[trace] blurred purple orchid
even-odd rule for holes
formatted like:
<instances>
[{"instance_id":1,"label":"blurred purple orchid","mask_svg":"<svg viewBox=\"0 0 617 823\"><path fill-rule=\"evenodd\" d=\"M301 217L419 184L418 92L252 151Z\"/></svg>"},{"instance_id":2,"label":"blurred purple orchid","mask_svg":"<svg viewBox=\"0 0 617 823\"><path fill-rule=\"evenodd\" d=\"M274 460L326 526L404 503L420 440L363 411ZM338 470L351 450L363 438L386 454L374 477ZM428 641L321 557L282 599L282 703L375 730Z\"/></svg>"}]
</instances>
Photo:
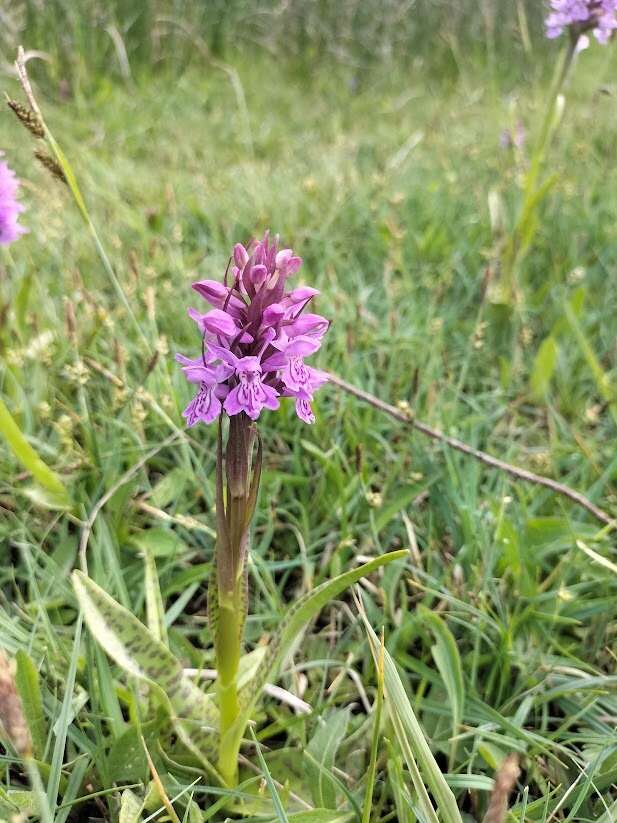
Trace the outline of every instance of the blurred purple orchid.
<instances>
[{"instance_id":1,"label":"blurred purple orchid","mask_svg":"<svg viewBox=\"0 0 617 823\"><path fill-rule=\"evenodd\" d=\"M231 417L242 412L255 421L263 409L279 409L279 396L295 397L297 415L308 424L315 420L311 405L314 393L327 379L326 374L305 364L304 359L318 350L330 322L320 315L303 312L318 291L308 286L287 290L287 280L301 268L302 260L289 249L278 249L278 238L271 240L267 232L262 241L255 241L247 248L237 243L233 250L232 285L208 279L193 283L193 287L213 308L204 314L189 308L189 315L196 323L202 335L202 357L193 361L181 355L176 355L188 380L199 385L199 391L183 413L190 427L199 422L212 423L223 410Z\"/></svg>"},{"instance_id":2,"label":"blurred purple orchid","mask_svg":"<svg viewBox=\"0 0 617 823\"><path fill-rule=\"evenodd\" d=\"M617 26L617 0L550 0L551 11L546 20L546 33L548 38L557 38L568 28L576 39L589 30L593 30L594 35L600 43L607 43Z\"/></svg>"},{"instance_id":3,"label":"blurred purple orchid","mask_svg":"<svg viewBox=\"0 0 617 823\"><path fill-rule=\"evenodd\" d=\"M19 238L27 230L18 223L18 217L25 207L16 200L20 183L14 172L4 161L0 161L0 245L9 245ZM0 158L5 154L0 150Z\"/></svg>"}]
</instances>

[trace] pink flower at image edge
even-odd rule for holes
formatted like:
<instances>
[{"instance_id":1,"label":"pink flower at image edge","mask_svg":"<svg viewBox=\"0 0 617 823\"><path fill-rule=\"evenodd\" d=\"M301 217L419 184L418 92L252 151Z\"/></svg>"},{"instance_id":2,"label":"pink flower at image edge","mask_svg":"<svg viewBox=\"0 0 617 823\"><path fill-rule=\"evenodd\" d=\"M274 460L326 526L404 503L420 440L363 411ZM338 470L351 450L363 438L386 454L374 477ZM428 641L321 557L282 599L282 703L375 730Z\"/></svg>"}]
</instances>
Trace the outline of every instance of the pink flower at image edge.
<instances>
[{"instance_id":1,"label":"pink flower at image edge","mask_svg":"<svg viewBox=\"0 0 617 823\"><path fill-rule=\"evenodd\" d=\"M0 245L10 245L28 230L19 224L18 220L20 213L24 210L24 206L16 199L20 183L13 170L4 161L0 160ZM0 158L5 154L0 150Z\"/></svg>"}]
</instances>

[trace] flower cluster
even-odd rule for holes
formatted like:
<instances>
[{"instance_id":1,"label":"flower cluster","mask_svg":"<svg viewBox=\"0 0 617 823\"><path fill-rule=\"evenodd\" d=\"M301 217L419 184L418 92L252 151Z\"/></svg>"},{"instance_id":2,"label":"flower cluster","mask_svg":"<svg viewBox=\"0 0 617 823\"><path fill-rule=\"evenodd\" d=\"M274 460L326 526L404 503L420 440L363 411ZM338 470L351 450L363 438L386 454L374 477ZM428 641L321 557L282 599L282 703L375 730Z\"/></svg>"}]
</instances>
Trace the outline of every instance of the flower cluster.
<instances>
[{"instance_id":1,"label":"flower cluster","mask_svg":"<svg viewBox=\"0 0 617 823\"><path fill-rule=\"evenodd\" d=\"M230 284L226 273L225 282L206 280L193 283L193 287L213 308L204 314L189 308L189 315L196 323L202 336L202 356L193 360L177 354L187 379L199 386L198 392L183 413L190 427L200 421L211 423L224 411L231 416L244 412L254 421L264 409L278 409L280 396L295 397L297 415L308 424L315 420L311 405L314 391L328 379L324 373L307 365L303 359L318 350L330 323L324 317L304 311L318 290L303 286L287 290L287 281L301 266L302 260L289 249L278 250L277 238L272 241L267 232L262 241L255 241L247 248L238 243L234 248Z\"/></svg>"},{"instance_id":2,"label":"flower cluster","mask_svg":"<svg viewBox=\"0 0 617 823\"><path fill-rule=\"evenodd\" d=\"M606 43L617 28L617 0L551 0L551 12L546 19L546 29L548 38L555 38L561 35L566 28L570 29L577 36L591 29L597 40L602 43Z\"/></svg>"},{"instance_id":3,"label":"flower cluster","mask_svg":"<svg viewBox=\"0 0 617 823\"><path fill-rule=\"evenodd\" d=\"M25 232L25 228L18 223L18 216L25 208L16 199L17 192L20 184L15 174L4 161L0 161L0 245L9 245ZM0 157L5 153L0 152Z\"/></svg>"}]
</instances>

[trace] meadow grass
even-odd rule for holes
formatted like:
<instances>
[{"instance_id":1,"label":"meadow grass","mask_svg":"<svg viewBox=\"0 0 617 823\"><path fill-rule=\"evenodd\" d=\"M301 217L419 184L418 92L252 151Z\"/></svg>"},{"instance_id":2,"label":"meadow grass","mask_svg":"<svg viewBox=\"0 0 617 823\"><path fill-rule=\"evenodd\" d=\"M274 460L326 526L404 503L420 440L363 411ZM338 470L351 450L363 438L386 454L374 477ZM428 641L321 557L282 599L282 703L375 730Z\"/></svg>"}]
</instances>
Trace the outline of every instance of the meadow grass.
<instances>
[{"instance_id":1,"label":"meadow grass","mask_svg":"<svg viewBox=\"0 0 617 823\"><path fill-rule=\"evenodd\" d=\"M525 158L500 147L500 132L522 120L532 142L550 79L550 54L521 57L515 68L488 73L470 59L445 80L426 63L358 72L346 65L243 54L222 67L205 61L182 72L120 81L100 76L86 93L63 100L52 83L38 95L50 127L69 157L135 320L118 299L66 189L32 160L32 146L8 112L0 121L1 141L23 181L30 235L3 254L0 299L3 397L32 444L65 481L74 503L71 514L47 508L4 446L0 446L1 644L10 654L25 651L39 673L41 700L36 753L54 820L117 819L122 790L141 796L152 776L138 734L142 736L180 820L225 820L227 798L186 760L174 761L157 744L157 707L144 714L138 686L127 682L80 625L68 572L78 565L81 525L105 492L115 491L94 522L86 555L90 576L145 621L144 551L156 559L171 647L189 668L213 666L204 594L214 543L214 432L202 427L185 434L180 414L190 394L171 354L196 350L199 342L185 311L192 279L220 276L232 245L271 227L302 255L310 282L323 291L317 307L334 319L319 365L494 455L568 482L613 514L617 510L614 402L617 226L613 48L583 54L568 90L564 122L549 160L559 179L542 207L539 231L522 269L518 332L513 343L499 338L496 310L483 298L498 239L491 224L488 201L501 202L511 224ZM389 568L360 589L369 623L385 630L385 646L466 820L482 819L496 770L509 752L519 753L521 772L511 803L510 820L613 820L617 763L615 676L615 567L592 560L585 546L613 561L612 533L546 490L525 486L418 436L331 386L316 401L317 424L308 429L287 408L261 425L266 457L252 551L248 647L259 645L282 619L289 601L364 557L412 546L410 560ZM255 716L255 743L248 739L237 796L246 798L244 817L274 820L329 804L329 820L361 820L367 775L376 770L371 821L423 819L395 729L384 710L375 767L370 761L377 680L369 643L351 597L325 608L285 670L280 683L310 704L311 714L299 714L270 698ZM11 749L4 755L0 818L32 804ZM556 367L548 382L533 378L541 343L550 336L557 344ZM161 797L151 789L143 818L161 808ZM15 81L6 78L10 96L20 95Z\"/></svg>"}]
</instances>

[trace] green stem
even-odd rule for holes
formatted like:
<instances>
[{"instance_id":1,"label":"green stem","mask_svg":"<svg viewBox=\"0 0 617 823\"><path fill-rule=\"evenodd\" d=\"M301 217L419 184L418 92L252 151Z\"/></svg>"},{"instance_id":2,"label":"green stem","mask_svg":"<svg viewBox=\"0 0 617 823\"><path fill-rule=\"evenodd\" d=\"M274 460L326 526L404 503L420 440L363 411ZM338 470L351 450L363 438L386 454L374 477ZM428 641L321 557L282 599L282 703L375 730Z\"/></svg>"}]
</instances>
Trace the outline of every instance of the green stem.
<instances>
[{"instance_id":1,"label":"green stem","mask_svg":"<svg viewBox=\"0 0 617 823\"><path fill-rule=\"evenodd\" d=\"M238 686L238 672L241 653L241 636L244 611L239 585L231 595L220 592L218 623L215 648L218 677L217 688L220 716L220 739L218 769L228 785L235 785L237 781L238 744L232 730L239 715Z\"/></svg>"}]
</instances>

